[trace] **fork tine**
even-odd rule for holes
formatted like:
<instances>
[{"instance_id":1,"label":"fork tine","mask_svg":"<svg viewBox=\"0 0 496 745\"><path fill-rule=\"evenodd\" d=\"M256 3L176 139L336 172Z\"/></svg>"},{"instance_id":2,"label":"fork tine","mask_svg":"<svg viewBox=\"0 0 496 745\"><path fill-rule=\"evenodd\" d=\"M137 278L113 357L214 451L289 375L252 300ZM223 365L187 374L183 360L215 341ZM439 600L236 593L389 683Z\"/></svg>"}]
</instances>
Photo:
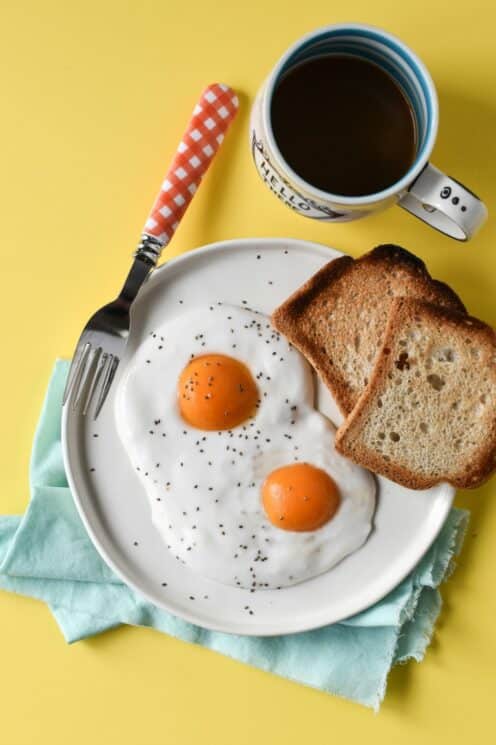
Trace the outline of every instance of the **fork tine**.
<instances>
[{"instance_id":1,"label":"fork tine","mask_svg":"<svg viewBox=\"0 0 496 745\"><path fill-rule=\"evenodd\" d=\"M95 351L93 360L91 381L86 396L82 412L83 416L87 414L88 409L90 405L98 382L103 368L106 362L108 356L106 352L102 354L102 348L98 347Z\"/></svg>"},{"instance_id":2,"label":"fork tine","mask_svg":"<svg viewBox=\"0 0 496 745\"><path fill-rule=\"evenodd\" d=\"M95 374L95 364L97 361L99 356L99 347L96 348L89 343L89 350L84 365L81 370L76 391L74 395L74 401L72 405L72 409L77 409L83 400L86 400L85 392L88 390L88 384L92 381Z\"/></svg>"},{"instance_id":3,"label":"fork tine","mask_svg":"<svg viewBox=\"0 0 496 745\"><path fill-rule=\"evenodd\" d=\"M98 399L93 419L96 420L99 414L107 396L113 379L119 363L119 358L111 354L110 354L107 361Z\"/></svg>"},{"instance_id":4,"label":"fork tine","mask_svg":"<svg viewBox=\"0 0 496 745\"><path fill-rule=\"evenodd\" d=\"M74 388L74 383L79 374L79 370L88 346L88 344L80 345L78 344L76 351L72 360L64 390L64 394L62 398L62 406L65 406L73 388Z\"/></svg>"},{"instance_id":5,"label":"fork tine","mask_svg":"<svg viewBox=\"0 0 496 745\"><path fill-rule=\"evenodd\" d=\"M94 349L91 344L87 341L77 376L74 381L72 409L74 410L78 407L89 378L92 369L94 356Z\"/></svg>"}]
</instances>

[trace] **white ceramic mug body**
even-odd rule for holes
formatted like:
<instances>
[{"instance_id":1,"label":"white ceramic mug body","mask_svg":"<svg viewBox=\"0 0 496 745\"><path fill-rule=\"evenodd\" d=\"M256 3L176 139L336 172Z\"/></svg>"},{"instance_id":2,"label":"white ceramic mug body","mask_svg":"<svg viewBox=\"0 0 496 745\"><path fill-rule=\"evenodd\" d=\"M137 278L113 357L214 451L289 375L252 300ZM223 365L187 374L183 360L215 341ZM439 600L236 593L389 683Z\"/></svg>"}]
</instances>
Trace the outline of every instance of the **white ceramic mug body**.
<instances>
[{"instance_id":1,"label":"white ceramic mug body","mask_svg":"<svg viewBox=\"0 0 496 745\"><path fill-rule=\"evenodd\" d=\"M269 189L287 206L302 215L327 222L343 222L358 219L398 203L413 214L450 236L462 240L469 239L488 215L485 206L473 193L428 163L438 131L438 98L431 76L419 58L397 38L382 30L363 24L337 24L324 27L304 36L283 55L259 90L252 109L250 127L250 144L254 162L260 176ZM417 134L417 152L413 164L400 180L380 192L354 197L333 194L317 188L300 177L285 159L277 144L272 127L271 116L272 96L281 76L298 64L311 58L335 53L359 56L378 65L394 78L409 100L414 117Z\"/></svg>"}]
</instances>

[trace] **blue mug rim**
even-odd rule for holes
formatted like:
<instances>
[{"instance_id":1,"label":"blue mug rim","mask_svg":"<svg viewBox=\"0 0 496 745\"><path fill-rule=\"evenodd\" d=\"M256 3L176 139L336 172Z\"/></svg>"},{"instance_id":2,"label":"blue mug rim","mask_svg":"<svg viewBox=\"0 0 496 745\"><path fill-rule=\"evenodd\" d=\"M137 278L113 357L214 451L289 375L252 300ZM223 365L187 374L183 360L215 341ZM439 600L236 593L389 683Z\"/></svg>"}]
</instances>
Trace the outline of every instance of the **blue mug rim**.
<instances>
[{"instance_id":1,"label":"blue mug rim","mask_svg":"<svg viewBox=\"0 0 496 745\"><path fill-rule=\"evenodd\" d=\"M361 23L338 23L324 26L307 33L292 45L279 60L267 80L262 113L266 135L270 149L298 188L322 200L335 202L341 205L362 206L380 202L405 192L425 168L433 149L437 135L439 122L439 109L437 92L431 76L422 60L403 42L397 37L381 28ZM363 31L379 40L386 41L392 46L397 47L412 64L418 77L422 76L423 87L427 90L427 96L431 109L431 114L423 146L417 154L414 162L403 177L382 191L354 197L347 196L321 190L305 180L294 171L285 159L276 142L272 127L270 113L272 98L275 87L281 74L288 62L308 42L324 37L327 33L337 30L354 32Z\"/></svg>"}]
</instances>

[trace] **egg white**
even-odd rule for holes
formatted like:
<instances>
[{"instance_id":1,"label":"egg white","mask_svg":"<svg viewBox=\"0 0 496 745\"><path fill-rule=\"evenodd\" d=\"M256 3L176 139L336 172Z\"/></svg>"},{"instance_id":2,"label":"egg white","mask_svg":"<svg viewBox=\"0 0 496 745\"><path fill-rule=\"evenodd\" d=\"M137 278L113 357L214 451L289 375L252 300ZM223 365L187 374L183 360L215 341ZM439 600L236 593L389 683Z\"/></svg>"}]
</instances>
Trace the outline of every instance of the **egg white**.
<instances>
[{"instance_id":1,"label":"egg white","mask_svg":"<svg viewBox=\"0 0 496 745\"><path fill-rule=\"evenodd\" d=\"M153 523L176 559L207 577L226 584L254 589L268 589L295 584L326 571L361 546L370 533L375 505L375 483L371 475L335 452L333 425L313 407L314 392L311 371L305 360L271 325L268 318L249 309L220 304L196 308L154 330L138 348L119 383L115 409L117 428L124 448L143 485L150 504ZM178 413L177 380L191 358L208 353L225 354L246 363L258 385L260 404L254 417L230 431L200 431L186 424ZM326 471L337 483L342 500L335 516L317 531L299 532L280 530L268 521L261 502L261 486L273 469L299 461L308 462Z\"/></svg>"}]
</instances>

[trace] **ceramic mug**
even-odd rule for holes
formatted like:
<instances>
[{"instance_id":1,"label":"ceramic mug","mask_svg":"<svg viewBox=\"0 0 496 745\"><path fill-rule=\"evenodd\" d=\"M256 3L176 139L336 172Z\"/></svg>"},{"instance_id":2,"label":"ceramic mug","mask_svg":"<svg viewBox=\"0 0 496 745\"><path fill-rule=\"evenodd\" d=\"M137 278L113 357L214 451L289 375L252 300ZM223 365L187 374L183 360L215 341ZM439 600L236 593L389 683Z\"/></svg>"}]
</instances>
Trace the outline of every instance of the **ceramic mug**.
<instances>
[{"instance_id":1,"label":"ceramic mug","mask_svg":"<svg viewBox=\"0 0 496 745\"><path fill-rule=\"evenodd\" d=\"M328 222L343 222L361 218L392 205L397 204L438 230L458 240L468 240L487 218L487 209L481 200L471 191L433 166L429 161L435 142L438 128L438 100L435 87L428 71L416 54L397 38L380 29L362 24L337 24L324 27L308 34L293 45L280 59L258 93L251 114L250 135L252 154L257 169L263 181L280 200L295 211L308 217ZM303 180L285 160L276 143L271 122L271 106L273 93L283 75L299 63L314 57L336 53L358 56L377 64L395 80L409 100L415 120L417 135L417 152L413 163L405 175L398 181L380 192L354 197L328 193Z\"/></svg>"}]
</instances>

